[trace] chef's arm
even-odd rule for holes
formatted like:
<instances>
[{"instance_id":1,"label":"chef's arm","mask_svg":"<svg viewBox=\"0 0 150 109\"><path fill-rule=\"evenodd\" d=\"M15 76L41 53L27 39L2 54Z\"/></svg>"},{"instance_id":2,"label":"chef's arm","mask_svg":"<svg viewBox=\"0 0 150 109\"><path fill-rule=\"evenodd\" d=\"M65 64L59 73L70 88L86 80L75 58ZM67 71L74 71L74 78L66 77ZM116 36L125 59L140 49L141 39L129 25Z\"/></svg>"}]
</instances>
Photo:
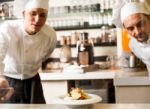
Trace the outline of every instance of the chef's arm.
<instances>
[{"instance_id":1,"label":"chef's arm","mask_svg":"<svg viewBox=\"0 0 150 109\"><path fill-rule=\"evenodd\" d=\"M5 78L3 74L4 70L4 65L3 61L6 53L6 48L4 47L5 45L1 43L0 44L0 87L5 88L3 87L8 87L9 86L8 83Z\"/></svg>"},{"instance_id":2,"label":"chef's arm","mask_svg":"<svg viewBox=\"0 0 150 109\"><path fill-rule=\"evenodd\" d=\"M3 78L4 77L3 73L4 69L4 65L2 61L3 60L1 51L0 54L0 78Z\"/></svg>"},{"instance_id":3,"label":"chef's arm","mask_svg":"<svg viewBox=\"0 0 150 109\"><path fill-rule=\"evenodd\" d=\"M4 64L0 62L0 77L3 77L3 74Z\"/></svg>"},{"instance_id":4,"label":"chef's arm","mask_svg":"<svg viewBox=\"0 0 150 109\"><path fill-rule=\"evenodd\" d=\"M9 84L5 77L4 77L4 75L3 75L4 64L2 63L2 55L1 55L1 58L0 58L1 60L0 60L0 88L8 88L9 87ZM3 102L7 101L13 94L14 93L14 89L13 88L9 88L9 90L5 96L2 96L0 97L0 103ZM2 54L2 53L1 53Z\"/></svg>"},{"instance_id":5,"label":"chef's arm","mask_svg":"<svg viewBox=\"0 0 150 109\"><path fill-rule=\"evenodd\" d=\"M4 95L0 97L0 103L2 103L10 99L14 92L14 88L13 87L9 87L9 84L5 77L1 75L0 78L0 89L3 88L7 88L5 89L9 91Z\"/></svg>"},{"instance_id":6,"label":"chef's arm","mask_svg":"<svg viewBox=\"0 0 150 109\"><path fill-rule=\"evenodd\" d=\"M7 50L8 46L8 39L5 34L2 33L4 32L8 33L6 31L6 27L5 30L1 25L0 30L0 88L8 88L9 87L9 83L8 82L4 76L3 72L4 74L4 63L3 62L6 55ZM10 98L13 94L14 93L14 89L13 88L9 88L9 90L5 96L3 96L0 98L0 102L4 102Z\"/></svg>"},{"instance_id":7,"label":"chef's arm","mask_svg":"<svg viewBox=\"0 0 150 109\"><path fill-rule=\"evenodd\" d=\"M7 48L8 45L6 41L5 42L4 38L0 37L0 74L2 77L4 70L4 66L5 66L3 62L6 55L7 50L8 46Z\"/></svg>"},{"instance_id":8,"label":"chef's arm","mask_svg":"<svg viewBox=\"0 0 150 109\"><path fill-rule=\"evenodd\" d=\"M4 62L3 64L4 56L3 50L4 52L2 45L0 43L0 77L3 77L4 67Z\"/></svg>"},{"instance_id":9,"label":"chef's arm","mask_svg":"<svg viewBox=\"0 0 150 109\"><path fill-rule=\"evenodd\" d=\"M9 98L13 95L14 91L14 88L11 87L10 89L9 84L8 82L4 76L3 74L4 70L4 63L3 62L6 52L3 51L7 51L3 49L6 49L2 47L2 45L5 46L3 44L1 45L0 43L0 88L9 88L7 94L3 96L0 97L0 103L3 102L7 101L9 99L11 99Z\"/></svg>"},{"instance_id":10,"label":"chef's arm","mask_svg":"<svg viewBox=\"0 0 150 109\"><path fill-rule=\"evenodd\" d=\"M3 74L4 65L1 61L0 63L0 88L5 88L9 86L9 85Z\"/></svg>"},{"instance_id":11,"label":"chef's arm","mask_svg":"<svg viewBox=\"0 0 150 109\"><path fill-rule=\"evenodd\" d=\"M5 65L3 61L4 61L6 55L10 40L11 40L7 34L8 32L9 34L9 29L8 29L6 24L4 22L1 26L0 24L0 77L2 78L3 77L4 79L3 74L4 76L3 72L4 74L4 69Z\"/></svg>"},{"instance_id":12,"label":"chef's arm","mask_svg":"<svg viewBox=\"0 0 150 109\"><path fill-rule=\"evenodd\" d=\"M8 87L9 86L8 83L5 78L3 72L4 74L4 66L5 66L3 62L6 55L7 50L8 46L8 40L6 36L2 34L4 33L2 32L4 31L0 30L0 87Z\"/></svg>"}]
</instances>

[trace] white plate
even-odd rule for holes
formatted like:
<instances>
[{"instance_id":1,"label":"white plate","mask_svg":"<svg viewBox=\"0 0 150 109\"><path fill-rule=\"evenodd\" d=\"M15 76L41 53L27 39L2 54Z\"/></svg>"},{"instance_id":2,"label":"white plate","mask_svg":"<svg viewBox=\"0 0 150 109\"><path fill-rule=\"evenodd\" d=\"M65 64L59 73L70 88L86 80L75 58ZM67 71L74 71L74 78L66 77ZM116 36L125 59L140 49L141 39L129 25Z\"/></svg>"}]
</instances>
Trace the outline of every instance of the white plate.
<instances>
[{"instance_id":1,"label":"white plate","mask_svg":"<svg viewBox=\"0 0 150 109\"><path fill-rule=\"evenodd\" d=\"M101 100L102 102L102 98L100 96L92 94L88 94L89 98L84 100L65 100L64 97L66 96L61 96L52 101L54 104L59 104L68 105L77 106L84 105L88 105L100 102Z\"/></svg>"}]
</instances>

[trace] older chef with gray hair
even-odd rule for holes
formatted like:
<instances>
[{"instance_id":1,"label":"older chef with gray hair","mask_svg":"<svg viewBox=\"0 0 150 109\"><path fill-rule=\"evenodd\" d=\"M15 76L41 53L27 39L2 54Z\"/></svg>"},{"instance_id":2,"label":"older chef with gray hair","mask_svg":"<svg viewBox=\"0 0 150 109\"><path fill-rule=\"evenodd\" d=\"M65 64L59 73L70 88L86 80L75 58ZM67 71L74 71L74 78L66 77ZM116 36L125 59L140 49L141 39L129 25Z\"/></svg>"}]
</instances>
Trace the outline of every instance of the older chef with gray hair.
<instances>
[{"instance_id":1,"label":"older chef with gray hair","mask_svg":"<svg viewBox=\"0 0 150 109\"><path fill-rule=\"evenodd\" d=\"M116 5L113 9L113 21L116 26L121 28L125 28L130 36L131 36L131 39L129 43L129 46L132 52L140 59L146 64L149 74L150 76L150 5L149 7L146 1L132 2L127 1L129 0L122 0L119 5L116 2Z\"/></svg>"},{"instance_id":2,"label":"older chef with gray hair","mask_svg":"<svg viewBox=\"0 0 150 109\"><path fill-rule=\"evenodd\" d=\"M46 60L55 48L57 40L55 31L52 28L45 24L47 18L48 12L48 0L15 0L14 3L14 15L18 18L22 18L18 20L8 21L4 22L0 27L0 88L2 88L13 87L14 91L14 94L13 91L12 91L1 99L2 100L6 101L6 99L8 103L41 103L39 104L45 103L45 99L43 93L43 91L40 78L38 72L38 71L42 64L42 62Z\"/></svg>"}]
</instances>

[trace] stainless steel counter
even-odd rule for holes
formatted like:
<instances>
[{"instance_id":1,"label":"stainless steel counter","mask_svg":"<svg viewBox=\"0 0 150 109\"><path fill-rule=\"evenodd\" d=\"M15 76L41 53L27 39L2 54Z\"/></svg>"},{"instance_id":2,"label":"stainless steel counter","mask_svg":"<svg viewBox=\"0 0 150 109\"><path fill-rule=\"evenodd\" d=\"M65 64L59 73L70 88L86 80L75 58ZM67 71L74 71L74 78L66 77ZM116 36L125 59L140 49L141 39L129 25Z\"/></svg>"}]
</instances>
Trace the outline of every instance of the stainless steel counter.
<instances>
[{"instance_id":1,"label":"stainless steel counter","mask_svg":"<svg viewBox=\"0 0 150 109\"><path fill-rule=\"evenodd\" d=\"M127 71L129 72L122 71L120 70L118 74L117 72L114 78L114 85L117 86L124 86L122 85L128 86L126 85L131 86L135 85L134 86L136 85L137 86L141 85L139 86L144 85L150 85L150 77L148 76L148 72L145 70L132 72Z\"/></svg>"},{"instance_id":2,"label":"stainless steel counter","mask_svg":"<svg viewBox=\"0 0 150 109\"><path fill-rule=\"evenodd\" d=\"M149 95L150 89L150 76L149 78L148 73L145 69L145 71L127 72L119 72L119 73L115 75L114 82L115 90L116 102L119 103L150 103L150 93Z\"/></svg>"},{"instance_id":3,"label":"stainless steel counter","mask_svg":"<svg viewBox=\"0 0 150 109\"><path fill-rule=\"evenodd\" d=\"M112 79L114 83L116 96L117 100L116 101L120 103L143 103L150 103L150 93L149 95L150 87L150 79L146 70L129 71L120 69L114 70L110 70L98 70L93 72L81 73L63 73L59 71L47 72L40 73L41 78L43 87L44 89L44 93L47 103L49 104L51 100L52 99L58 96L67 94L68 88L68 81L71 80L89 80L94 79L92 80L108 79ZM54 94L49 94L52 93ZM144 93L144 97L143 95Z\"/></svg>"},{"instance_id":4,"label":"stainless steel counter","mask_svg":"<svg viewBox=\"0 0 150 109\"><path fill-rule=\"evenodd\" d=\"M113 79L115 75L116 72L117 74L118 70L112 70L108 69L106 70L99 70L91 72L81 73L75 73L69 72L71 73L65 73L65 72L63 73L60 71L59 70L55 71L43 71L43 73L40 73L41 80L44 81L48 81L49 79L49 81L53 80L57 81L56 80L62 81L60 80L80 80L95 79Z\"/></svg>"},{"instance_id":5,"label":"stainless steel counter","mask_svg":"<svg viewBox=\"0 0 150 109\"><path fill-rule=\"evenodd\" d=\"M58 105L42 104L0 104L0 108L3 109L150 109L150 104L96 104L84 107L76 107L72 108L64 105Z\"/></svg>"}]
</instances>

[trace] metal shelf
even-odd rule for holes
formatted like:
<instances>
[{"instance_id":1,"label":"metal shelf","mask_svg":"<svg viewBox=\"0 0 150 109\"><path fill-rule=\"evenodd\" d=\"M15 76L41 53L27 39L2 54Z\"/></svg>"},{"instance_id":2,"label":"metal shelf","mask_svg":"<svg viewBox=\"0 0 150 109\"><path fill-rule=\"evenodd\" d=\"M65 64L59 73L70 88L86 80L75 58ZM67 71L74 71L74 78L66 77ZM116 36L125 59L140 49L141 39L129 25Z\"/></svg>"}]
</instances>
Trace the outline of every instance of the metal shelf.
<instances>
[{"instance_id":1,"label":"metal shelf","mask_svg":"<svg viewBox=\"0 0 150 109\"><path fill-rule=\"evenodd\" d=\"M112 46L116 46L117 45L116 42L106 42L104 43L98 43L94 44L94 47L101 47ZM63 47L61 46L63 45L59 45L59 41L56 47L57 48ZM75 45L68 45L72 48L75 48L77 46Z\"/></svg>"},{"instance_id":2,"label":"metal shelf","mask_svg":"<svg viewBox=\"0 0 150 109\"><path fill-rule=\"evenodd\" d=\"M99 29L104 26L106 26L110 28L116 28L115 25L90 25L85 23L83 26L78 25L80 26L76 26L62 27L55 27L53 28L57 31L61 31L74 30L79 30L83 29L81 30L88 29Z\"/></svg>"},{"instance_id":3,"label":"metal shelf","mask_svg":"<svg viewBox=\"0 0 150 109\"><path fill-rule=\"evenodd\" d=\"M14 1L15 0L0 0L0 4L2 2Z\"/></svg>"}]
</instances>

